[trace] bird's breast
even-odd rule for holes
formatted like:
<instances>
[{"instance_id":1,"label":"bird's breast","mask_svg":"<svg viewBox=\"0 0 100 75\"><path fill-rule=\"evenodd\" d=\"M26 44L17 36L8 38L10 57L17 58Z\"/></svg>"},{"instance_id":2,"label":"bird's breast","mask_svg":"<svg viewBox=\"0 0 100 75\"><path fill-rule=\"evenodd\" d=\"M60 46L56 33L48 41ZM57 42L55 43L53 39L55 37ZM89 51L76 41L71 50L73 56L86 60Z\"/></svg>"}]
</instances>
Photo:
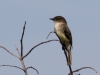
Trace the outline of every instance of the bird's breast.
<instances>
[{"instance_id":1,"label":"bird's breast","mask_svg":"<svg viewBox=\"0 0 100 75\"><path fill-rule=\"evenodd\" d=\"M59 41L65 42L69 42L69 41L65 35L63 30L62 25L58 24L55 24L54 29L54 30L59 38L61 40Z\"/></svg>"}]
</instances>

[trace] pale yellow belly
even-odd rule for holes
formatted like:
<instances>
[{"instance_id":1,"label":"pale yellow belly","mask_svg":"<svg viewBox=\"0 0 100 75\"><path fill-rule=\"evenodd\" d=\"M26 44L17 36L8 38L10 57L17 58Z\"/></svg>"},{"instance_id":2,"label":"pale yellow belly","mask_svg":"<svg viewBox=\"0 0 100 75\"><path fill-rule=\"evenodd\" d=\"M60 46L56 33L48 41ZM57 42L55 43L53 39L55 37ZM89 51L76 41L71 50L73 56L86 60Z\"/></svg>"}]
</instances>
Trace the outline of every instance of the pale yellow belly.
<instances>
[{"instance_id":1,"label":"pale yellow belly","mask_svg":"<svg viewBox=\"0 0 100 75\"><path fill-rule=\"evenodd\" d=\"M58 31L57 34L59 37L60 41L66 45L67 50L70 50L71 47L70 42L63 33L62 33Z\"/></svg>"},{"instance_id":2,"label":"pale yellow belly","mask_svg":"<svg viewBox=\"0 0 100 75\"><path fill-rule=\"evenodd\" d=\"M67 42L68 44L69 40L67 38L62 32L58 31L56 32L59 37L60 41L65 42Z\"/></svg>"}]
</instances>

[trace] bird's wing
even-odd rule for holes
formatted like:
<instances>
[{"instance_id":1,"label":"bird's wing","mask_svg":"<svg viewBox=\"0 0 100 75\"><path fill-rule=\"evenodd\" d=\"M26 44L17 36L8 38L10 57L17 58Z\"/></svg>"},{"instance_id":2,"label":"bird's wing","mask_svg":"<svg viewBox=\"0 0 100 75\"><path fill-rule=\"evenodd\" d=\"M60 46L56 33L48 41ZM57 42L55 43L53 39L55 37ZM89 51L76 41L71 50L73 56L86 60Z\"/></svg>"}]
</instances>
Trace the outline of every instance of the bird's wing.
<instances>
[{"instance_id":1,"label":"bird's wing","mask_svg":"<svg viewBox=\"0 0 100 75\"><path fill-rule=\"evenodd\" d=\"M65 35L69 40L72 47L72 36L71 32L69 28L65 23L62 27L64 28L64 31L63 31Z\"/></svg>"}]
</instances>

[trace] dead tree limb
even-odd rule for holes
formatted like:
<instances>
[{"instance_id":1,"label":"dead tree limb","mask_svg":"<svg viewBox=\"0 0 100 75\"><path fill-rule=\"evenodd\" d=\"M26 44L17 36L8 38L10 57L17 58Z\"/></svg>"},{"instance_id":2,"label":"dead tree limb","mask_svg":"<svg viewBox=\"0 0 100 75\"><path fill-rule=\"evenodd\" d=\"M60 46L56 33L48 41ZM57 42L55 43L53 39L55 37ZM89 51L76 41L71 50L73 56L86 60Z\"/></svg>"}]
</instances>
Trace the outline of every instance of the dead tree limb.
<instances>
[{"instance_id":1,"label":"dead tree limb","mask_svg":"<svg viewBox=\"0 0 100 75\"><path fill-rule=\"evenodd\" d=\"M42 44L47 43L53 41L60 41L55 39L54 40L50 40L43 42L40 43L31 48L28 53L24 56L23 55L23 59L30 54L33 49L41 45Z\"/></svg>"},{"instance_id":2,"label":"dead tree limb","mask_svg":"<svg viewBox=\"0 0 100 75\"><path fill-rule=\"evenodd\" d=\"M23 57L23 36L24 36L24 32L25 32L26 21L25 20L24 27L23 27L22 37L21 37L20 43L21 43L21 55L19 54L20 57L20 61L24 70L25 75L28 75L28 73L24 63L24 61L22 57ZM17 49L17 48L16 48ZM19 52L18 53L19 53Z\"/></svg>"},{"instance_id":3,"label":"dead tree limb","mask_svg":"<svg viewBox=\"0 0 100 75\"><path fill-rule=\"evenodd\" d=\"M0 48L2 48L8 52L10 54L15 57L19 59L19 57L9 51L9 50L2 46L0 46Z\"/></svg>"}]
</instances>

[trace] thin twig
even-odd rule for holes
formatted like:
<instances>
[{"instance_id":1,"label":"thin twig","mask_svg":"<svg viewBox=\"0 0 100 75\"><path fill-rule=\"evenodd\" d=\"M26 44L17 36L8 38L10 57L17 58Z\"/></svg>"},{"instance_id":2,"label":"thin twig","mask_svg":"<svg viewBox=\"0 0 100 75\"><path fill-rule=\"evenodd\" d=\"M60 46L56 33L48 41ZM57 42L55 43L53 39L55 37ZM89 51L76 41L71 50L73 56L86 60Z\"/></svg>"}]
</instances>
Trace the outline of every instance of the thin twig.
<instances>
[{"instance_id":1,"label":"thin twig","mask_svg":"<svg viewBox=\"0 0 100 75\"><path fill-rule=\"evenodd\" d=\"M4 47L2 46L0 46L2 48L15 57L19 59L19 57L12 53Z\"/></svg>"},{"instance_id":2,"label":"thin twig","mask_svg":"<svg viewBox=\"0 0 100 75\"><path fill-rule=\"evenodd\" d=\"M49 33L46 39L48 38L51 33L56 33L53 31Z\"/></svg>"},{"instance_id":3,"label":"thin twig","mask_svg":"<svg viewBox=\"0 0 100 75\"><path fill-rule=\"evenodd\" d=\"M58 40L57 40L53 39L55 40L50 40L43 42L40 43L31 48L28 53L24 56L23 55L23 59L29 54L30 54L33 49L42 44L47 43L53 41L60 41Z\"/></svg>"},{"instance_id":4,"label":"thin twig","mask_svg":"<svg viewBox=\"0 0 100 75\"><path fill-rule=\"evenodd\" d=\"M20 56L21 56L17 46L15 45L17 51L19 55Z\"/></svg>"},{"instance_id":5,"label":"thin twig","mask_svg":"<svg viewBox=\"0 0 100 75\"><path fill-rule=\"evenodd\" d=\"M96 72L96 75L98 75L98 73L94 68L90 67L82 67L82 68L74 70L73 73L76 72L80 71L80 70L88 68L91 69ZM70 75L70 73L68 74Z\"/></svg>"},{"instance_id":6,"label":"thin twig","mask_svg":"<svg viewBox=\"0 0 100 75\"><path fill-rule=\"evenodd\" d=\"M27 67L27 69L32 68L33 69L39 74L38 70L35 68L31 66L29 67Z\"/></svg>"},{"instance_id":7,"label":"thin twig","mask_svg":"<svg viewBox=\"0 0 100 75\"><path fill-rule=\"evenodd\" d=\"M24 71L23 69L17 66L9 65L0 65L0 67L5 66L14 67Z\"/></svg>"},{"instance_id":8,"label":"thin twig","mask_svg":"<svg viewBox=\"0 0 100 75\"><path fill-rule=\"evenodd\" d=\"M20 42L21 42L21 58L23 55L23 38L25 30L26 22L27 21L25 21L22 34Z\"/></svg>"}]
</instances>

